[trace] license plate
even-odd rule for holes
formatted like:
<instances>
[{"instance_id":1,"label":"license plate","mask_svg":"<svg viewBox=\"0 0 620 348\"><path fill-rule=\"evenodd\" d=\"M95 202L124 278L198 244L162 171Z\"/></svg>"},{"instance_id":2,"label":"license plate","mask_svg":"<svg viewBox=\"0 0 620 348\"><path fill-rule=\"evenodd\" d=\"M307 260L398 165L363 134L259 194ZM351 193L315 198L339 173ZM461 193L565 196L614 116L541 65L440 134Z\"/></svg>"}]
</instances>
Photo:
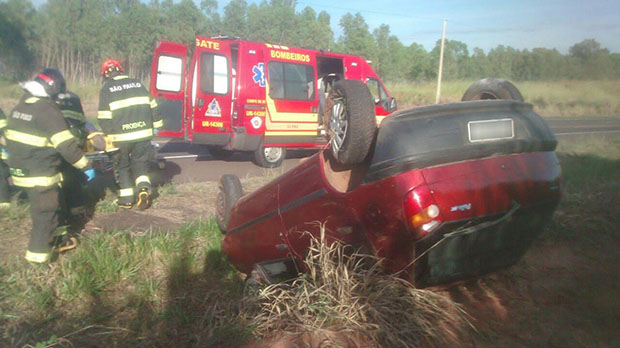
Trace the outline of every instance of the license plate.
<instances>
[{"instance_id":1,"label":"license plate","mask_svg":"<svg viewBox=\"0 0 620 348\"><path fill-rule=\"evenodd\" d=\"M469 138L469 142L493 141L497 140L510 139L514 138L514 125L513 120L508 118L509 119L501 119L477 121L470 121L468 124Z\"/></svg>"}]
</instances>

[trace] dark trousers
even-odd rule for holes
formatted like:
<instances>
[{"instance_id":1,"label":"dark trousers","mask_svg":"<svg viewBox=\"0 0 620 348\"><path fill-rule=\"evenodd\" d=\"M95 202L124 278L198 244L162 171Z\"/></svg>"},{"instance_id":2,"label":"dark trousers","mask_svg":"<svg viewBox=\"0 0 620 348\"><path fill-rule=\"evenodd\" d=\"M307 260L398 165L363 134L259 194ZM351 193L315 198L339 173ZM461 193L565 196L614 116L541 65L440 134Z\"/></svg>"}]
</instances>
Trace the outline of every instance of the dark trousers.
<instances>
[{"instance_id":1,"label":"dark trousers","mask_svg":"<svg viewBox=\"0 0 620 348\"><path fill-rule=\"evenodd\" d=\"M115 166L115 177L120 187L119 196L119 204L126 204L134 203L136 192L133 187L138 191L145 189L151 194L151 186L150 179L148 175L149 167L149 163L152 159L154 155L150 140L131 143L125 143L115 144L120 150L110 156Z\"/></svg>"},{"instance_id":2,"label":"dark trousers","mask_svg":"<svg viewBox=\"0 0 620 348\"><path fill-rule=\"evenodd\" d=\"M50 253L53 245L53 240L56 235L58 227L65 224L66 216L63 201L61 185L54 185L49 187L44 187L24 188L27 195L30 206L30 212L32 220L32 228L28 251L35 253Z\"/></svg>"},{"instance_id":3,"label":"dark trousers","mask_svg":"<svg viewBox=\"0 0 620 348\"><path fill-rule=\"evenodd\" d=\"M71 215L75 215L83 213L89 200L88 194L86 190L87 178L84 173L67 162L63 161L60 170L63 176L63 182L62 187L66 205L67 212Z\"/></svg>"},{"instance_id":4,"label":"dark trousers","mask_svg":"<svg viewBox=\"0 0 620 348\"><path fill-rule=\"evenodd\" d=\"M0 203L6 203L10 202L10 194L8 181L8 177L10 176L9 168L0 158Z\"/></svg>"}]
</instances>

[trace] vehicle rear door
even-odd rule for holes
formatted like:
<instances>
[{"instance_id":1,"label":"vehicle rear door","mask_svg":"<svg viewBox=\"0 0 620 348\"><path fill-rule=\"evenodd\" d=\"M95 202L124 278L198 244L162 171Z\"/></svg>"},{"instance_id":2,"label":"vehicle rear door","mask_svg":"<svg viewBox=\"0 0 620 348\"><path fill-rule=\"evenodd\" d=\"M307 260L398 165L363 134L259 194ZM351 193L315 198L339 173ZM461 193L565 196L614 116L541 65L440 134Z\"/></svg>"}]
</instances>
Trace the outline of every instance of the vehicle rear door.
<instances>
[{"instance_id":1,"label":"vehicle rear door","mask_svg":"<svg viewBox=\"0 0 620 348\"><path fill-rule=\"evenodd\" d=\"M152 65L150 91L152 95L157 100L158 106L163 118L163 125L158 134L159 136L176 137L183 137L185 133L186 127L184 107L185 91L185 80L187 65L187 46L182 44L166 41L157 41L155 44L154 54Z\"/></svg>"},{"instance_id":2,"label":"vehicle rear door","mask_svg":"<svg viewBox=\"0 0 620 348\"><path fill-rule=\"evenodd\" d=\"M196 42L196 66L197 72L194 91L192 92L194 109L192 123L194 142L217 145L224 145L228 143L231 126L232 92L232 72L233 66L231 56L230 41L211 40L204 38L198 38Z\"/></svg>"}]
</instances>

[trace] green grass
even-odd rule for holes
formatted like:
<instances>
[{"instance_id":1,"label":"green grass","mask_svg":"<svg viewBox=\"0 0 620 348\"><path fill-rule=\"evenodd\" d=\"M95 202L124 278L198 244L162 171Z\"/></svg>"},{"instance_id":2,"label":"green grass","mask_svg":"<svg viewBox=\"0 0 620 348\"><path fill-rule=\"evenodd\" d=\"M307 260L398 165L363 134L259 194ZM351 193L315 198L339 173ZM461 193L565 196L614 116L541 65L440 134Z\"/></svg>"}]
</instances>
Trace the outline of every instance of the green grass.
<instances>
[{"instance_id":1,"label":"green grass","mask_svg":"<svg viewBox=\"0 0 620 348\"><path fill-rule=\"evenodd\" d=\"M536 111L545 116L601 116L620 117L620 80L602 81L582 81L569 80L565 81L512 81L521 92L526 102L534 104ZM422 83L396 83L387 85L388 90L397 100L401 109L410 107L434 104L437 85L435 81ZM475 81L442 81L441 103L455 102L459 101L466 90Z\"/></svg>"},{"instance_id":2,"label":"green grass","mask_svg":"<svg viewBox=\"0 0 620 348\"><path fill-rule=\"evenodd\" d=\"M129 347L138 346L189 346L197 339L210 344L225 342L230 347L230 336L240 345L250 332L237 322L238 307L244 286L220 249L221 234L213 220L198 220L184 226L174 233L148 233L142 236L135 236L129 231L120 231L104 234L88 234L81 237L81 245L74 252L63 254L50 270L34 268L18 261L0 267L0 321L2 330L0 340L7 347L12 339L21 344L46 341L53 335L62 338L74 331L89 328L84 333L69 339L74 346L104 347L115 346Z\"/></svg>"}]
</instances>

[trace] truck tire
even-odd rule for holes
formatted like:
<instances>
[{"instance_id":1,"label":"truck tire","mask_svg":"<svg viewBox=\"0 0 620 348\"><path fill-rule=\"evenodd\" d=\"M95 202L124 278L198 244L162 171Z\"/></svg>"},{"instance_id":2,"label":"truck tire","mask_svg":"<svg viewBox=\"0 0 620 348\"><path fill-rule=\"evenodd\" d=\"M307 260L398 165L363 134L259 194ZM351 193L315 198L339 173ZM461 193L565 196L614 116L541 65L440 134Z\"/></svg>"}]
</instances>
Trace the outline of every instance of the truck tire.
<instances>
[{"instance_id":1,"label":"truck tire","mask_svg":"<svg viewBox=\"0 0 620 348\"><path fill-rule=\"evenodd\" d=\"M220 160L224 160L228 159L233 155L233 151L224 149L222 147L213 145L208 145L207 148L209 152L215 159Z\"/></svg>"},{"instance_id":2,"label":"truck tire","mask_svg":"<svg viewBox=\"0 0 620 348\"><path fill-rule=\"evenodd\" d=\"M216 199L216 218L218 226L223 234L225 233L229 222L231 210L233 206L242 195L243 197L243 190L239 178L235 175L229 174L221 175L218 185L218 193Z\"/></svg>"},{"instance_id":3,"label":"truck tire","mask_svg":"<svg viewBox=\"0 0 620 348\"><path fill-rule=\"evenodd\" d=\"M369 153L376 129L376 119L372 95L364 83L356 80L343 80L334 84L327 98L324 123L327 127L327 133L332 153L337 161L342 164L351 165L363 162Z\"/></svg>"},{"instance_id":4,"label":"truck tire","mask_svg":"<svg viewBox=\"0 0 620 348\"><path fill-rule=\"evenodd\" d=\"M486 78L475 82L467 89L462 98L462 101L487 100L492 99L506 99L519 101L523 102L524 100L520 92L516 86L507 80L496 78Z\"/></svg>"},{"instance_id":5,"label":"truck tire","mask_svg":"<svg viewBox=\"0 0 620 348\"><path fill-rule=\"evenodd\" d=\"M286 156L286 148L282 147L263 147L263 144L261 143L258 149L254 153L254 157L256 164L264 168L274 168L279 167L282 163Z\"/></svg>"}]
</instances>

